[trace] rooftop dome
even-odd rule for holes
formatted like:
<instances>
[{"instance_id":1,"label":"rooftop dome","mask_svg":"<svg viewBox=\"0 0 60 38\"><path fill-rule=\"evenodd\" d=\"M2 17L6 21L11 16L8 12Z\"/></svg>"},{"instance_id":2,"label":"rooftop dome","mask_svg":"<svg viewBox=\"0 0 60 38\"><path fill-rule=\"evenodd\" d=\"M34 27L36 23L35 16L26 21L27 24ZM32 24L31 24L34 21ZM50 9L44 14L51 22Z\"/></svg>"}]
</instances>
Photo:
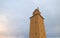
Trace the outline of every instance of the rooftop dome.
<instances>
[{"instance_id":1,"label":"rooftop dome","mask_svg":"<svg viewBox=\"0 0 60 38\"><path fill-rule=\"evenodd\" d=\"M33 15L40 14L40 12L38 8L34 10Z\"/></svg>"}]
</instances>

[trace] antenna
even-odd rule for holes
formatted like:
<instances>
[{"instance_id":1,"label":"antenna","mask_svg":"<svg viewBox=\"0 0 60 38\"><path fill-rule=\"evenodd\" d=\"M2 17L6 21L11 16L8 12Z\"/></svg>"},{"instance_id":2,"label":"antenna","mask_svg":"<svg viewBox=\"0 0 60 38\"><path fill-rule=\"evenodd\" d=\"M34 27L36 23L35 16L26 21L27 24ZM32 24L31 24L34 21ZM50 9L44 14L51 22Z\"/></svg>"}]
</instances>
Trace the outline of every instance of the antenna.
<instances>
[{"instance_id":1,"label":"antenna","mask_svg":"<svg viewBox=\"0 0 60 38\"><path fill-rule=\"evenodd\" d=\"M39 7L36 8L39 10Z\"/></svg>"}]
</instances>

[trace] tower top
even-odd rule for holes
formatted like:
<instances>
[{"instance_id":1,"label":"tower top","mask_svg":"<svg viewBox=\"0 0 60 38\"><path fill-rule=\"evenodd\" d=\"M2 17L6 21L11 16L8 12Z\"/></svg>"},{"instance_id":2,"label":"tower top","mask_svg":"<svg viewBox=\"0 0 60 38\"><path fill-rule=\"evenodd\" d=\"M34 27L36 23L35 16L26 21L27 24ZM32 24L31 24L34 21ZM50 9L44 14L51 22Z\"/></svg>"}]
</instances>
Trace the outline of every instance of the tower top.
<instances>
[{"instance_id":1,"label":"tower top","mask_svg":"<svg viewBox=\"0 0 60 38\"><path fill-rule=\"evenodd\" d=\"M36 7L38 8L34 10L32 17L29 18L31 18L35 16L35 15L39 15L42 19L45 19L41 16L41 12L39 11L39 7Z\"/></svg>"},{"instance_id":2,"label":"tower top","mask_svg":"<svg viewBox=\"0 0 60 38\"><path fill-rule=\"evenodd\" d=\"M33 15L40 14L39 7L36 7L38 8L34 10Z\"/></svg>"}]
</instances>

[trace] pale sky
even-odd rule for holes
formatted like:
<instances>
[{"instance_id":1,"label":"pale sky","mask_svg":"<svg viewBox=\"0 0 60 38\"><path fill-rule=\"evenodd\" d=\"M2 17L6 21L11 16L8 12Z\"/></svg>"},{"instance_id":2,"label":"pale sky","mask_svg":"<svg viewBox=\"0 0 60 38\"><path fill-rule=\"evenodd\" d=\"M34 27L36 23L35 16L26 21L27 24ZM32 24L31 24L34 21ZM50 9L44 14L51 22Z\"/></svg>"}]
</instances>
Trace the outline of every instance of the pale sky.
<instances>
[{"instance_id":1,"label":"pale sky","mask_svg":"<svg viewBox=\"0 0 60 38\"><path fill-rule=\"evenodd\" d=\"M29 17L31 17L34 10L35 10L38 6L41 12L41 14L45 19L44 18L46 32L47 36L52 35L60 35L60 0L0 0L0 38L28 38L29 36L29 30L30 26L29 28L30 24L30 20Z\"/></svg>"}]
</instances>

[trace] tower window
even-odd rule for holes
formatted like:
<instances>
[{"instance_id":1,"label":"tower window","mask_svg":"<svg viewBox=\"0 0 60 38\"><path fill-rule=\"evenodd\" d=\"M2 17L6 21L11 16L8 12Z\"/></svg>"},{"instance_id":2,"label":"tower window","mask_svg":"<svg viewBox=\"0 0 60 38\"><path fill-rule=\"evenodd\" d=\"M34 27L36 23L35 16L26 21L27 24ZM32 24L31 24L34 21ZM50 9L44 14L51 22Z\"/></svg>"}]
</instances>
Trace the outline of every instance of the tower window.
<instances>
[{"instance_id":1,"label":"tower window","mask_svg":"<svg viewBox=\"0 0 60 38\"><path fill-rule=\"evenodd\" d=\"M37 35L37 33L34 34Z\"/></svg>"}]
</instances>

